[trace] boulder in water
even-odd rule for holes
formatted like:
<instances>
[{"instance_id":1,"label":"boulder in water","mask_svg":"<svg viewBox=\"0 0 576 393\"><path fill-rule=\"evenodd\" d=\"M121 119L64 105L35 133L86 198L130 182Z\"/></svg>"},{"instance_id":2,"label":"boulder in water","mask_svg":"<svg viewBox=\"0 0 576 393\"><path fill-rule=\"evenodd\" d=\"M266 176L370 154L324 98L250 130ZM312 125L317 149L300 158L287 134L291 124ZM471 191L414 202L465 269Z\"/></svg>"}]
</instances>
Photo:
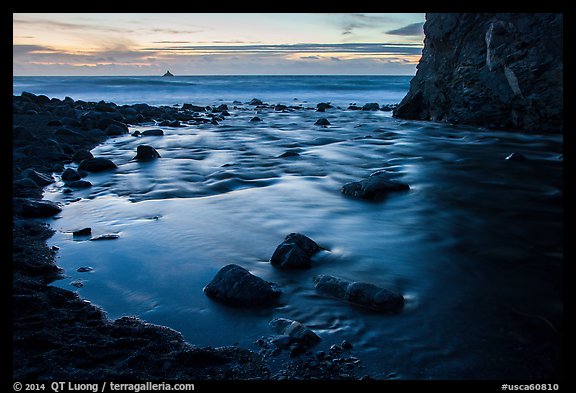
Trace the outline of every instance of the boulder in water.
<instances>
[{"instance_id":1,"label":"boulder in water","mask_svg":"<svg viewBox=\"0 0 576 393\"><path fill-rule=\"evenodd\" d=\"M154 159L161 158L160 154L151 146L147 145L139 145L137 148L137 153L135 157L133 158L136 160L145 161L149 161Z\"/></svg>"},{"instance_id":2,"label":"boulder in water","mask_svg":"<svg viewBox=\"0 0 576 393\"><path fill-rule=\"evenodd\" d=\"M368 200L377 200L386 196L389 192L409 190L409 185L390 179L385 172L376 172L367 178L357 181L345 184L341 189L341 192L346 195L356 198Z\"/></svg>"},{"instance_id":3,"label":"boulder in water","mask_svg":"<svg viewBox=\"0 0 576 393\"><path fill-rule=\"evenodd\" d=\"M304 269L312 267L311 257L321 250L323 249L312 240L306 236L298 233L290 233L280 245L278 245L270 260L271 264L277 267L289 269Z\"/></svg>"},{"instance_id":4,"label":"boulder in water","mask_svg":"<svg viewBox=\"0 0 576 393\"><path fill-rule=\"evenodd\" d=\"M282 292L276 288L274 284L268 282L252 274L240 266L234 264L230 264L220 269L210 283L204 287L205 294L211 298L230 305L239 306L266 306L275 302Z\"/></svg>"},{"instance_id":5,"label":"boulder in water","mask_svg":"<svg viewBox=\"0 0 576 393\"><path fill-rule=\"evenodd\" d=\"M404 300L403 296L369 283L347 281L333 276L325 275L314 276L313 280L316 290L323 294L350 302L350 303L381 312L392 312L400 310L404 304Z\"/></svg>"}]
</instances>

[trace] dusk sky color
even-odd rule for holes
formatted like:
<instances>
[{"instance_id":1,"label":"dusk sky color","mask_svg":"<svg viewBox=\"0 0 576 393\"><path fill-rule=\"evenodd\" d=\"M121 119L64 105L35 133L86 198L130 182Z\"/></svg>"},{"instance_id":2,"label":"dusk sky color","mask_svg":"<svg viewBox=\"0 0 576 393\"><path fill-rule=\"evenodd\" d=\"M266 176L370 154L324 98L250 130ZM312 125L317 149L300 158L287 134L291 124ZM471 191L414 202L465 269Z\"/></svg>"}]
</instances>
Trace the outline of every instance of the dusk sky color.
<instances>
[{"instance_id":1,"label":"dusk sky color","mask_svg":"<svg viewBox=\"0 0 576 393\"><path fill-rule=\"evenodd\" d=\"M281 74L285 75L316 74L336 74L413 75L422 52L424 14L326 13L248 13L116 14L98 14L80 13L50 14L14 13L13 18L13 75L159 75L169 70L176 75L218 75Z\"/></svg>"}]
</instances>

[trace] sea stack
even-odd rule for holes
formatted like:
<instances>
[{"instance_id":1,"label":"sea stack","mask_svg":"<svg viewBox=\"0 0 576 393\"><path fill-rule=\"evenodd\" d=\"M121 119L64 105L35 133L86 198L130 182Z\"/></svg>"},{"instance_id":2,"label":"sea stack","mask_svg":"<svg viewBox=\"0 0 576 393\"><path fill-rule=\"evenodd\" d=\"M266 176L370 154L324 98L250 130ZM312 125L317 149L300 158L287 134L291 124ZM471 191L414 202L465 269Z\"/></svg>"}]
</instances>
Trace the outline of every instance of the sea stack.
<instances>
[{"instance_id":1,"label":"sea stack","mask_svg":"<svg viewBox=\"0 0 576 393\"><path fill-rule=\"evenodd\" d=\"M167 72L162 76L165 77L172 77L174 76L168 69Z\"/></svg>"}]
</instances>

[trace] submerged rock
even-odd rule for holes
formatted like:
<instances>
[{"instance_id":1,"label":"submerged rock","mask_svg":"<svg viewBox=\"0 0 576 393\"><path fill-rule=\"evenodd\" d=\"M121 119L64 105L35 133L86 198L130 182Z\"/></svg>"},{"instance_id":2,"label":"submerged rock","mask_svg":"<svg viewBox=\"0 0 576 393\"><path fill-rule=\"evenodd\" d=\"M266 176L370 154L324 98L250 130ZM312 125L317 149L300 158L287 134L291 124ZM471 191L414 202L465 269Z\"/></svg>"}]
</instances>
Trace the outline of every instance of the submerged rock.
<instances>
[{"instance_id":1,"label":"submerged rock","mask_svg":"<svg viewBox=\"0 0 576 393\"><path fill-rule=\"evenodd\" d=\"M505 158L506 160L513 161L524 161L528 159L523 155L519 153L513 152Z\"/></svg>"},{"instance_id":2,"label":"submerged rock","mask_svg":"<svg viewBox=\"0 0 576 393\"><path fill-rule=\"evenodd\" d=\"M299 344L306 346L312 346L321 341L321 338L313 331L299 322L284 318L275 318L269 322L269 325L272 329L276 333L290 337L290 344L296 342Z\"/></svg>"},{"instance_id":3,"label":"submerged rock","mask_svg":"<svg viewBox=\"0 0 576 393\"><path fill-rule=\"evenodd\" d=\"M377 200L387 195L389 192L409 190L409 185L388 178L388 175L384 172L376 172L367 178L357 181L345 184L341 189L342 193L351 197L369 200Z\"/></svg>"},{"instance_id":4,"label":"submerged rock","mask_svg":"<svg viewBox=\"0 0 576 393\"><path fill-rule=\"evenodd\" d=\"M253 99L249 102L249 105L254 105L252 106L261 105L264 103L260 100L255 98Z\"/></svg>"},{"instance_id":5,"label":"submerged rock","mask_svg":"<svg viewBox=\"0 0 576 393\"><path fill-rule=\"evenodd\" d=\"M325 118L320 118L313 124L315 125L326 126L332 124Z\"/></svg>"},{"instance_id":6,"label":"submerged rock","mask_svg":"<svg viewBox=\"0 0 576 393\"><path fill-rule=\"evenodd\" d=\"M89 172L98 172L107 170L116 169L117 168L116 164L109 159L100 157L96 157L98 158L85 159L80 162L79 166L79 170L83 170Z\"/></svg>"},{"instance_id":7,"label":"submerged rock","mask_svg":"<svg viewBox=\"0 0 576 393\"><path fill-rule=\"evenodd\" d=\"M270 260L271 264L278 267L289 269L295 269L310 268L312 264L311 261L311 257L321 250L323 249L312 240L306 236L298 233L290 233L285 239L275 250Z\"/></svg>"},{"instance_id":8,"label":"submerged rock","mask_svg":"<svg viewBox=\"0 0 576 393\"><path fill-rule=\"evenodd\" d=\"M277 158L281 158L296 157L301 155L297 152L293 150L289 150L278 156L277 157Z\"/></svg>"},{"instance_id":9,"label":"submerged rock","mask_svg":"<svg viewBox=\"0 0 576 393\"><path fill-rule=\"evenodd\" d=\"M275 284L270 283L252 274L247 270L235 264L229 264L218 271L216 275L209 284L204 287L204 293L211 298L230 305L239 306L266 306L274 303L282 292L276 288Z\"/></svg>"},{"instance_id":10,"label":"submerged rock","mask_svg":"<svg viewBox=\"0 0 576 393\"><path fill-rule=\"evenodd\" d=\"M400 310L404 304L404 300L403 296L369 283L355 282L347 281L333 276L325 275L320 275L313 278L316 290L321 293L330 296L347 301L351 303L377 311L384 312L391 312Z\"/></svg>"},{"instance_id":11,"label":"submerged rock","mask_svg":"<svg viewBox=\"0 0 576 393\"><path fill-rule=\"evenodd\" d=\"M84 272L89 272L93 270L95 270L91 267L88 266L84 267L79 267L77 270L77 272L83 273Z\"/></svg>"},{"instance_id":12,"label":"submerged rock","mask_svg":"<svg viewBox=\"0 0 576 393\"><path fill-rule=\"evenodd\" d=\"M252 122L261 122L262 120L262 119L256 116L254 117L249 121Z\"/></svg>"},{"instance_id":13,"label":"submerged rock","mask_svg":"<svg viewBox=\"0 0 576 393\"><path fill-rule=\"evenodd\" d=\"M103 234L101 235L100 235L90 238L90 242L91 241L112 240L120 238L118 234Z\"/></svg>"},{"instance_id":14,"label":"submerged rock","mask_svg":"<svg viewBox=\"0 0 576 393\"><path fill-rule=\"evenodd\" d=\"M139 145L137 148L137 153L135 157L134 158L135 160L146 161L152 160L154 159L161 158L160 154L151 146L147 145Z\"/></svg>"}]
</instances>

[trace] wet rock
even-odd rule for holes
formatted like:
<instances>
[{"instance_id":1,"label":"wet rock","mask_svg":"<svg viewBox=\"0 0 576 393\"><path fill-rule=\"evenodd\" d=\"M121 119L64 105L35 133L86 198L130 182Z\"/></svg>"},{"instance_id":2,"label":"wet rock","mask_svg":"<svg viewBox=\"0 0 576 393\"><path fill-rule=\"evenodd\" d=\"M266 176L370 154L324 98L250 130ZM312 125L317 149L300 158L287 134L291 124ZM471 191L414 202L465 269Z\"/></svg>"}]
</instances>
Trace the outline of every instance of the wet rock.
<instances>
[{"instance_id":1,"label":"wet rock","mask_svg":"<svg viewBox=\"0 0 576 393\"><path fill-rule=\"evenodd\" d=\"M79 149L73 154L71 158L73 162L78 163L82 162L81 161L94 158L94 157L90 151L82 149Z\"/></svg>"},{"instance_id":2,"label":"wet rock","mask_svg":"<svg viewBox=\"0 0 576 393\"><path fill-rule=\"evenodd\" d=\"M318 343L321 339L315 332L302 324L300 322L284 318L275 318L269 322L269 325L274 332L283 335L290 337L291 343L297 343L304 346L312 346Z\"/></svg>"},{"instance_id":3,"label":"wet rock","mask_svg":"<svg viewBox=\"0 0 576 393\"><path fill-rule=\"evenodd\" d=\"M506 160L511 161L526 161L527 159L525 156L519 153L513 152L505 158Z\"/></svg>"},{"instance_id":4,"label":"wet rock","mask_svg":"<svg viewBox=\"0 0 576 393\"><path fill-rule=\"evenodd\" d=\"M163 130L159 129L149 129L151 130L146 130L141 132L141 135L144 136L163 136L164 134Z\"/></svg>"},{"instance_id":5,"label":"wet rock","mask_svg":"<svg viewBox=\"0 0 576 393\"><path fill-rule=\"evenodd\" d=\"M131 135L131 136L136 137L142 136L142 133L139 131L138 130L134 131Z\"/></svg>"},{"instance_id":6,"label":"wet rock","mask_svg":"<svg viewBox=\"0 0 576 393\"><path fill-rule=\"evenodd\" d=\"M323 126L327 126L331 124L326 118L320 118L313 124L316 125Z\"/></svg>"},{"instance_id":7,"label":"wet rock","mask_svg":"<svg viewBox=\"0 0 576 393\"><path fill-rule=\"evenodd\" d=\"M53 178L38 172L33 169L29 168L31 169L27 169L22 172L22 177L30 179L40 187L42 187L46 186L55 182Z\"/></svg>"},{"instance_id":8,"label":"wet rock","mask_svg":"<svg viewBox=\"0 0 576 393\"><path fill-rule=\"evenodd\" d=\"M13 127L13 137L14 141L24 141L22 142L30 141L36 139L34 135L28 128L21 126L15 126L17 127Z\"/></svg>"},{"instance_id":9,"label":"wet rock","mask_svg":"<svg viewBox=\"0 0 576 393\"><path fill-rule=\"evenodd\" d=\"M14 195L17 195L23 197L32 197L41 193L41 187L30 178L23 178L13 182L13 191Z\"/></svg>"},{"instance_id":10,"label":"wet rock","mask_svg":"<svg viewBox=\"0 0 576 393\"><path fill-rule=\"evenodd\" d=\"M296 157L301 155L297 152L292 150L289 150L278 156L277 158L281 158Z\"/></svg>"},{"instance_id":11,"label":"wet rock","mask_svg":"<svg viewBox=\"0 0 576 393\"><path fill-rule=\"evenodd\" d=\"M351 197L369 200L377 200L383 198L390 192L409 190L409 185L390 179L385 172L376 172L367 178L357 181L345 184L341 189L341 192L346 195Z\"/></svg>"},{"instance_id":12,"label":"wet rock","mask_svg":"<svg viewBox=\"0 0 576 393\"><path fill-rule=\"evenodd\" d=\"M276 288L274 284L268 282L252 274L245 269L235 264L229 264L218 271L216 275L209 284L204 287L205 294L211 298L230 305L239 306L265 306L274 303L282 292Z\"/></svg>"},{"instance_id":13,"label":"wet rock","mask_svg":"<svg viewBox=\"0 0 576 393\"><path fill-rule=\"evenodd\" d=\"M351 105L346 109L351 110L362 110L362 107L352 104L353 105Z\"/></svg>"},{"instance_id":14,"label":"wet rock","mask_svg":"<svg viewBox=\"0 0 576 393\"><path fill-rule=\"evenodd\" d=\"M95 111L100 112L115 112L116 110L116 105L113 103L107 103L104 101L99 101L95 106Z\"/></svg>"},{"instance_id":15,"label":"wet rock","mask_svg":"<svg viewBox=\"0 0 576 393\"><path fill-rule=\"evenodd\" d=\"M376 111L380 109L380 107L378 103L366 103L362 108L362 110L367 111Z\"/></svg>"},{"instance_id":16,"label":"wet rock","mask_svg":"<svg viewBox=\"0 0 576 393\"><path fill-rule=\"evenodd\" d=\"M262 119L256 116L254 117L249 121L252 122L261 122L262 120Z\"/></svg>"},{"instance_id":17,"label":"wet rock","mask_svg":"<svg viewBox=\"0 0 576 393\"><path fill-rule=\"evenodd\" d=\"M380 107L380 111L390 112L397 108L398 105L396 104L385 104Z\"/></svg>"},{"instance_id":18,"label":"wet rock","mask_svg":"<svg viewBox=\"0 0 576 393\"><path fill-rule=\"evenodd\" d=\"M77 272L83 273L84 272L89 272L93 270L95 270L91 267L85 266L87 267L79 267L77 270Z\"/></svg>"},{"instance_id":19,"label":"wet rock","mask_svg":"<svg viewBox=\"0 0 576 393\"><path fill-rule=\"evenodd\" d=\"M54 136L60 137L58 139L68 143L79 143L83 141L86 137L82 134L76 131L72 130L68 128L59 128L54 132Z\"/></svg>"},{"instance_id":20,"label":"wet rock","mask_svg":"<svg viewBox=\"0 0 576 393\"><path fill-rule=\"evenodd\" d=\"M322 103L318 103L316 107L318 112L325 112L326 109L329 109L334 107L329 103L320 102Z\"/></svg>"},{"instance_id":21,"label":"wet rock","mask_svg":"<svg viewBox=\"0 0 576 393\"><path fill-rule=\"evenodd\" d=\"M314 276L313 281L316 289L319 293L347 301L347 302L381 312L392 312L400 310L404 304L404 300L403 296L369 283L347 281L333 276L325 275Z\"/></svg>"},{"instance_id":22,"label":"wet rock","mask_svg":"<svg viewBox=\"0 0 576 393\"><path fill-rule=\"evenodd\" d=\"M77 288L82 288L84 285L82 281L80 280L77 280L73 281L69 284Z\"/></svg>"},{"instance_id":23,"label":"wet rock","mask_svg":"<svg viewBox=\"0 0 576 393\"><path fill-rule=\"evenodd\" d=\"M346 340L343 340L340 346L345 350L351 350L353 347L351 343Z\"/></svg>"},{"instance_id":24,"label":"wet rock","mask_svg":"<svg viewBox=\"0 0 576 393\"><path fill-rule=\"evenodd\" d=\"M260 100L255 98L253 99L249 102L249 105L254 105L254 106L258 105L262 105L264 103Z\"/></svg>"},{"instance_id":25,"label":"wet rock","mask_svg":"<svg viewBox=\"0 0 576 393\"><path fill-rule=\"evenodd\" d=\"M91 229L90 227L86 227L72 232L73 236L73 237L90 236L91 234Z\"/></svg>"},{"instance_id":26,"label":"wet rock","mask_svg":"<svg viewBox=\"0 0 576 393\"><path fill-rule=\"evenodd\" d=\"M304 235L296 233L290 233L285 239L275 250L270 260L271 264L277 267L289 269L295 269L310 268L312 264L311 261L311 257L321 250L323 249L312 240Z\"/></svg>"},{"instance_id":27,"label":"wet rock","mask_svg":"<svg viewBox=\"0 0 576 393\"><path fill-rule=\"evenodd\" d=\"M183 110L187 110L195 112L205 112L207 107L199 106L187 103L182 104L182 108Z\"/></svg>"},{"instance_id":28,"label":"wet rock","mask_svg":"<svg viewBox=\"0 0 576 393\"><path fill-rule=\"evenodd\" d=\"M51 120L47 122L46 125L50 127L58 126L62 126L64 124L59 120Z\"/></svg>"},{"instance_id":29,"label":"wet rock","mask_svg":"<svg viewBox=\"0 0 576 393\"><path fill-rule=\"evenodd\" d=\"M274 110L277 111L283 111L287 109L288 107L285 105L281 104L277 104L276 106L275 104Z\"/></svg>"},{"instance_id":30,"label":"wet rock","mask_svg":"<svg viewBox=\"0 0 576 393\"><path fill-rule=\"evenodd\" d=\"M155 160L153 159L161 158L160 154L151 146L145 145L139 145L137 148L137 153L135 157L134 158L135 160L146 161Z\"/></svg>"},{"instance_id":31,"label":"wet rock","mask_svg":"<svg viewBox=\"0 0 576 393\"><path fill-rule=\"evenodd\" d=\"M229 110L228 109L228 106L225 104L220 104L219 106L212 109L212 112L217 113L218 113Z\"/></svg>"},{"instance_id":32,"label":"wet rock","mask_svg":"<svg viewBox=\"0 0 576 393\"><path fill-rule=\"evenodd\" d=\"M106 135L111 136L127 134L129 131L128 127L124 124L119 122L112 122L104 130Z\"/></svg>"},{"instance_id":33,"label":"wet rock","mask_svg":"<svg viewBox=\"0 0 576 393\"><path fill-rule=\"evenodd\" d=\"M13 198L13 204L14 212L19 215L32 218L35 217L48 217L53 216L61 212L62 209L55 203L47 200L40 200L25 198Z\"/></svg>"},{"instance_id":34,"label":"wet rock","mask_svg":"<svg viewBox=\"0 0 576 393\"><path fill-rule=\"evenodd\" d=\"M66 182L80 180L81 178L80 174L75 170L71 168L67 168L62 172L61 177L61 179Z\"/></svg>"},{"instance_id":35,"label":"wet rock","mask_svg":"<svg viewBox=\"0 0 576 393\"><path fill-rule=\"evenodd\" d=\"M100 235L90 238L90 241L113 240L118 239L120 235L116 234L103 234L101 235Z\"/></svg>"},{"instance_id":36,"label":"wet rock","mask_svg":"<svg viewBox=\"0 0 576 393\"><path fill-rule=\"evenodd\" d=\"M84 180L77 180L73 181L70 181L65 183L66 186L73 189L79 189L92 187L92 183L88 181Z\"/></svg>"},{"instance_id":37,"label":"wet rock","mask_svg":"<svg viewBox=\"0 0 576 393\"><path fill-rule=\"evenodd\" d=\"M79 166L79 170L83 170L89 172L99 172L107 170L115 169L117 168L116 164L109 159L100 157L96 157L98 158L85 159L80 162Z\"/></svg>"}]
</instances>

